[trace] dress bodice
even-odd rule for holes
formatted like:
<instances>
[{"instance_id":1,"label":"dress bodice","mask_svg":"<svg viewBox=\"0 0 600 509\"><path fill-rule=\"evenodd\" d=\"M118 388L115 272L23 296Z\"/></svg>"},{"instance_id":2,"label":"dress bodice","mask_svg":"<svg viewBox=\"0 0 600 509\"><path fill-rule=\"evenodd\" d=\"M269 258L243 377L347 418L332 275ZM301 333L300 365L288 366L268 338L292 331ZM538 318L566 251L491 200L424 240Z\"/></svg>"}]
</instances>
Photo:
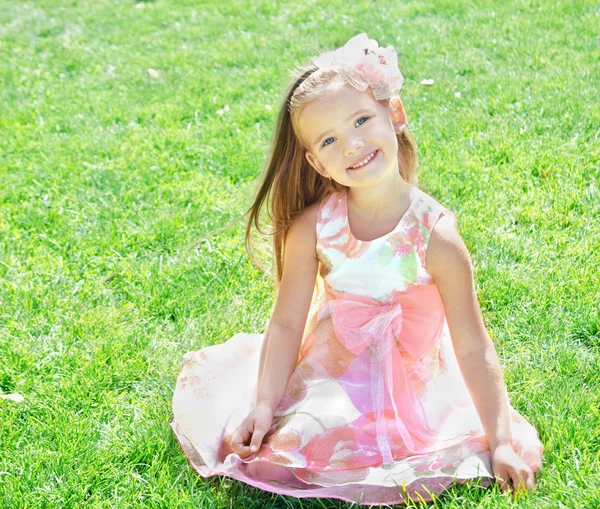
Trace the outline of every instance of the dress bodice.
<instances>
[{"instance_id":1,"label":"dress bodice","mask_svg":"<svg viewBox=\"0 0 600 509\"><path fill-rule=\"evenodd\" d=\"M328 285L340 292L366 296L379 300L385 300L393 297L394 293L404 291L411 285L425 285L434 283L432 276L426 269L425 256L431 232L438 218L444 214L449 214L457 225L455 215L444 207L440 203L416 186L412 186L412 199L408 208L392 231L371 241L365 241L355 238L350 229L348 217L348 200L347 189L332 194L322 202L319 208L316 227L317 240L316 247L319 264L319 274Z\"/></svg>"}]
</instances>

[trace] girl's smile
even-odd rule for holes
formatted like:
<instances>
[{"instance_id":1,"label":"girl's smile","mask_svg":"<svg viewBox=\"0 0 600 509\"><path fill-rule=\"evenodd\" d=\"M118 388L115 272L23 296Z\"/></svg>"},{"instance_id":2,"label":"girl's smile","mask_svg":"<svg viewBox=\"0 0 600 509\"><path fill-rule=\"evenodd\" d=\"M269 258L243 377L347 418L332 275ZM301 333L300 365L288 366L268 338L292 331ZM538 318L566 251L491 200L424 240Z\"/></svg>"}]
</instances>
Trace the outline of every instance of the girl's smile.
<instances>
[{"instance_id":1,"label":"girl's smile","mask_svg":"<svg viewBox=\"0 0 600 509\"><path fill-rule=\"evenodd\" d=\"M353 171L361 169L368 165L377 158L380 152L379 148L366 157L360 160L352 166L347 168L348 170Z\"/></svg>"}]
</instances>

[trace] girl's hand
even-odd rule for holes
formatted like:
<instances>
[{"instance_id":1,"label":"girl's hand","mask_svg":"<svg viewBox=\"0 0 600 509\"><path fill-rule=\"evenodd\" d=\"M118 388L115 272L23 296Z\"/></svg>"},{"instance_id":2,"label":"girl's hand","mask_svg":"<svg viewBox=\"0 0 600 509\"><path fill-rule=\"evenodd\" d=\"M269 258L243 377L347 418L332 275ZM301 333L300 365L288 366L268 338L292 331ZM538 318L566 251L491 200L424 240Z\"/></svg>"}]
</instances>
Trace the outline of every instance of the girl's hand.
<instances>
[{"instance_id":1,"label":"girl's hand","mask_svg":"<svg viewBox=\"0 0 600 509\"><path fill-rule=\"evenodd\" d=\"M512 480L513 498L519 493L525 491L529 493L534 490L534 474L530 468L514 451L511 445L500 445L491 453L492 469L497 481L501 486L502 492L505 493L509 491L509 485Z\"/></svg>"},{"instance_id":2,"label":"girl's hand","mask_svg":"<svg viewBox=\"0 0 600 509\"><path fill-rule=\"evenodd\" d=\"M231 447L241 458L245 458L256 452L260 447L264 437L271 427L273 420L273 411L265 404L258 403L248 415L244 419L232 436Z\"/></svg>"}]
</instances>

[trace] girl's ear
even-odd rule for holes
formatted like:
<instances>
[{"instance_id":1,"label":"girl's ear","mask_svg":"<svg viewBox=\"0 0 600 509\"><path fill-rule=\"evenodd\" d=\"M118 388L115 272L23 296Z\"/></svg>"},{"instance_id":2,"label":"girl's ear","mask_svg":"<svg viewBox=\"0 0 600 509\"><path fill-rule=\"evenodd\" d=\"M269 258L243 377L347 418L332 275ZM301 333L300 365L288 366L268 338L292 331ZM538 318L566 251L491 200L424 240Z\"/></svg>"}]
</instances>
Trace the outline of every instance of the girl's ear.
<instances>
[{"instance_id":1,"label":"girl's ear","mask_svg":"<svg viewBox=\"0 0 600 509\"><path fill-rule=\"evenodd\" d=\"M310 165L321 175L324 177L327 177L327 173L326 171L318 160L311 152L307 151L306 150L305 155L305 156Z\"/></svg>"},{"instance_id":2,"label":"girl's ear","mask_svg":"<svg viewBox=\"0 0 600 509\"><path fill-rule=\"evenodd\" d=\"M391 115L395 130L399 132L406 123L406 118L404 110L403 105L399 97L396 96L391 99L390 104L391 111Z\"/></svg>"}]
</instances>

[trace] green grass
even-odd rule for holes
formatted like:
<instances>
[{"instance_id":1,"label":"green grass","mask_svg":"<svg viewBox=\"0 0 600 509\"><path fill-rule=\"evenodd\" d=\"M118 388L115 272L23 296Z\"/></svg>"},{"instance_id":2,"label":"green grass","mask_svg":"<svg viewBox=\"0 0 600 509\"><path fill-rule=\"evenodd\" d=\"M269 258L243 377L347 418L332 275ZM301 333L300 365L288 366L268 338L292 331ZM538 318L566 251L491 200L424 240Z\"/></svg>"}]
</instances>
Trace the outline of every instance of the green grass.
<instances>
[{"instance_id":1,"label":"green grass","mask_svg":"<svg viewBox=\"0 0 600 509\"><path fill-rule=\"evenodd\" d=\"M317 2L225 1L18 1L0 1L0 390L25 396L22 403L0 399L0 506L8 508L110 508L351 507L341 500L298 499L271 494L225 478L202 479L187 462L169 426L171 397L184 352L225 341L238 332L263 332L274 300L269 280L244 256L242 221L206 241L202 234L236 219L249 204L290 69L320 49L336 47L363 31L383 45L394 44L405 80L401 96L419 147L421 187L458 215L460 231L471 253L482 313L501 360L511 403L537 428L546 449L535 492L519 508L596 508L600 506L600 109L598 105L600 9L594 1L457 2L446 0L391 2ZM510 500L495 487L484 490L458 486L445 493L432 507L511 507ZM426 78L435 80L433 87L419 85Z\"/></svg>"}]
</instances>

